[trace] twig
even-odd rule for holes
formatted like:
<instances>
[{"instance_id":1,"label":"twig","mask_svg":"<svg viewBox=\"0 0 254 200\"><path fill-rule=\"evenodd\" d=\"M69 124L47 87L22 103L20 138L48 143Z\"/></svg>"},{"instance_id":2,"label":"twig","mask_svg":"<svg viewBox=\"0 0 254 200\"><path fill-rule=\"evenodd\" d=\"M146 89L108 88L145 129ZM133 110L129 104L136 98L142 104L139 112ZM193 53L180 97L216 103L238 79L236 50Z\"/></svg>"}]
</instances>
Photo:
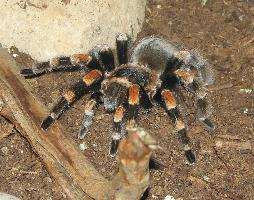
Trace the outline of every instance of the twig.
<instances>
[{"instance_id":1,"label":"twig","mask_svg":"<svg viewBox=\"0 0 254 200\"><path fill-rule=\"evenodd\" d=\"M227 89L234 87L236 84L231 83L227 83L225 84L220 85L216 86L213 86L209 87L209 90L212 91L216 91L220 90Z\"/></svg>"},{"instance_id":2,"label":"twig","mask_svg":"<svg viewBox=\"0 0 254 200\"><path fill-rule=\"evenodd\" d=\"M243 44L243 46L247 46L249 44L254 41L254 37L252 38L248 41Z\"/></svg>"},{"instance_id":3,"label":"twig","mask_svg":"<svg viewBox=\"0 0 254 200\"><path fill-rule=\"evenodd\" d=\"M230 149L243 150L241 151L248 150L252 150L251 142L249 141L230 141L216 140L215 143L215 147L218 148Z\"/></svg>"},{"instance_id":4,"label":"twig","mask_svg":"<svg viewBox=\"0 0 254 200\"><path fill-rule=\"evenodd\" d=\"M189 176L189 179L193 182L195 182L203 186L207 187L207 186L214 190L219 194L223 195L223 197L234 200L243 199L242 195L236 194L234 193L236 192L230 191L229 191L225 189L219 187L215 184L211 182L205 180L201 178L194 176Z\"/></svg>"}]
</instances>

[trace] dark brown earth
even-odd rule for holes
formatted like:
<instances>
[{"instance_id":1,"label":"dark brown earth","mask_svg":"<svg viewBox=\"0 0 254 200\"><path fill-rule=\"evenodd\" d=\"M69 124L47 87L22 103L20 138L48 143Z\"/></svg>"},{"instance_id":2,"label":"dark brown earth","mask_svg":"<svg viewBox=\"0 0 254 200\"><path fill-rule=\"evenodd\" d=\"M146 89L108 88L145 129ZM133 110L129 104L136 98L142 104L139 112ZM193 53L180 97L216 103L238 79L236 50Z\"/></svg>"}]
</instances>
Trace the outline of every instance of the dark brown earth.
<instances>
[{"instance_id":1,"label":"dark brown earth","mask_svg":"<svg viewBox=\"0 0 254 200\"><path fill-rule=\"evenodd\" d=\"M188 1L180 0L174 1L150 0L147 5L145 22L139 38L152 35L162 36L187 49L196 49L207 58L214 67L216 74L216 80L210 91L210 95L213 108L213 120L217 127L212 133L205 130L195 119L193 104L190 98L187 104L190 109L186 112L189 132L198 161L192 166L188 165L179 144L170 121L161 109L156 107L149 113L139 117L139 125L147 130L157 138L159 145L163 147L163 151L156 151L154 157L167 167L157 170L152 169L152 182L146 199L164 199L167 194L185 200L194 199L232 199L236 200L241 199L249 200L254 199L254 157L253 153L254 131L254 87L253 83L254 69L254 2L250 0L241 0ZM23 138L13 129L6 129L6 121L0 117L1 131L11 131L11 135L4 139L0 140L0 191L15 195L23 199L65 199L65 195L51 178L36 155L32 151L27 141ZM85 142L88 148L83 152L104 176L110 178L116 171L116 160L108 158L108 145L110 141L111 115L104 113L102 106L96 115L94 124ZM78 73L57 73L28 80L35 95L42 99L46 106L50 108L56 102L58 98L79 75ZM70 134L79 146L76 136L82 117L83 108L85 101L85 97L68 110L59 121L66 129L66 134ZM25 66L21 55L16 59L20 65ZM218 140L227 145L221 148L215 145ZM252 143L247 149L242 145Z\"/></svg>"}]
</instances>

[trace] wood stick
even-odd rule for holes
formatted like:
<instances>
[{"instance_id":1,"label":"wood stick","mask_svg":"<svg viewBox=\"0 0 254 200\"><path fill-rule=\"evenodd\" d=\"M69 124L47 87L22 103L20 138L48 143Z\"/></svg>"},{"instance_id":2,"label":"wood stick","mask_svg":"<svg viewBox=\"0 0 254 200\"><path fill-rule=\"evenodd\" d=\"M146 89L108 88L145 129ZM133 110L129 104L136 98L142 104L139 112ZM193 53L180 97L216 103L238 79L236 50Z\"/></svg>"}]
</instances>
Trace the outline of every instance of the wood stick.
<instances>
[{"instance_id":1,"label":"wood stick","mask_svg":"<svg viewBox=\"0 0 254 200\"><path fill-rule=\"evenodd\" d=\"M68 196L72 199L89 199L86 194L96 199L103 199L107 189L107 180L99 174L87 159L82 154L78 148L71 139L67 137L67 134L64 134L63 128L58 124L53 125L46 133L39 127L42 120L47 114L45 106L33 97L28 91L26 84L18 77L15 75L19 74L19 70L14 61L10 56L6 50L0 49L0 93L5 102L7 103L15 119L20 126L18 126L20 133L27 138L33 149L42 159L46 167L50 173L62 187Z\"/></svg>"}]
</instances>

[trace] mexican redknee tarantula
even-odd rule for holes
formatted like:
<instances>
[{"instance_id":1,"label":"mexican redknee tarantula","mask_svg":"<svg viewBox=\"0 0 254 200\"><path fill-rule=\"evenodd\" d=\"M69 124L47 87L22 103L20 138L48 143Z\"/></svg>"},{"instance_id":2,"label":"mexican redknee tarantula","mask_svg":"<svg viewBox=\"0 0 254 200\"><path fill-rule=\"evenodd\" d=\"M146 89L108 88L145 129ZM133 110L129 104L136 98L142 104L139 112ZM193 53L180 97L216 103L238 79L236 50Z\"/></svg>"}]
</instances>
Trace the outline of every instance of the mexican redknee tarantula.
<instances>
[{"instance_id":1,"label":"mexican redknee tarantula","mask_svg":"<svg viewBox=\"0 0 254 200\"><path fill-rule=\"evenodd\" d=\"M90 100L86 103L84 111L84 116L78 136L81 140L85 137L92 123L94 116L99 104L103 103L106 110L110 112L114 112L113 123L112 140L109 152L112 157L116 154L119 141L125 134L125 130L122 124L126 115L128 118L128 126L135 126L140 107L149 108L153 105L157 104L163 107L173 122L180 142L182 143L185 154L190 163L195 162L195 156L191 148L190 142L180 109L178 100L179 95L178 85L183 86L189 93L194 95L195 99L198 119L209 129L214 129L214 126L208 118L209 117L206 86L211 84L213 80L210 66L199 54L194 51L190 51L180 50L170 42L157 37L151 37L145 38L132 48L131 52L128 57L128 51L129 37L125 34L121 33L116 38L116 47L118 62L116 65L112 50L106 45L99 45L95 47L87 54L75 54L69 57L58 57L50 59L49 61L35 64L33 68L21 70L21 74L26 78L30 78L51 72L58 71L72 71L85 69L85 75L72 86L59 100L52 109L50 113L43 121L41 125L42 129L46 130L55 120L59 118L66 109L77 100L87 93L91 93Z\"/></svg>"}]
</instances>

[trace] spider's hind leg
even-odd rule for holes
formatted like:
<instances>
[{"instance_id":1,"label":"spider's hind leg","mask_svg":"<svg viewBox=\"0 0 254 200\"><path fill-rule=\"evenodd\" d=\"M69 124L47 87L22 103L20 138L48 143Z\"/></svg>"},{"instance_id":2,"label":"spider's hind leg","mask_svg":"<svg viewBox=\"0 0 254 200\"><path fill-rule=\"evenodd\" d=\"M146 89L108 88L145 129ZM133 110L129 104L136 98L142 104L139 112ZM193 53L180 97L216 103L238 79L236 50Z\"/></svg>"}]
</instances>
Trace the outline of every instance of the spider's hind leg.
<instances>
[{"instance_id":1,"label":"spider's hind leg","mask_svg":"<svg viewBox=\"0 0 254 200\"><path fill-rule=\"evenodd\" d=\"M210 106L207 92L208 92L206 88L201 86L201 84L196 81L195 81L191 84L190 88L195 92L196 104L197 112L197 116L200 122L208 128L208 129L213 130L215 127L211 120L209 119L211 111L211 106Z\"/></svg>"},{"instance_id":2,"label":"spider's hind leg","mask_svg":"<svg viewBox=\"0 0 254 200\"><path fill-rule=\"evenodd\" d=\"M83 69L86 65L92 61L92 57L90 55L86 54L73 54L73 55L69 57L65 56L57 57L53 58L48 61L44 62L35 63L32 68L26 68L21 70L20 73L22 75L26 78L31 78L42 75L48 73L58 71L77 71Z\"/></svg>"},{"instance_id":3,"label":"spider's hind leg","mask_svg":"<svg viewBox=\"0 0 254 200\"><path fill-rule=\"evenodd\" d=\"M174 71L174 73L176 76L181 82L186 90L195 97L196 101L197 112L197 116L200 122L208 128L208 129L213 130L215 127L209 118L210 116L211 111L211 107L208 100L208 89L206 88L207 80L202 80L204 79L204 75L199 71L202 69L192 67L191 69L188 65L183 64L182 67L179 68ZM178 56L179 62L180 62L184 63L182 59L187 59L185 57L191 56L189 52L185 51L180 51L179 55ZM206 76L209 76L209 73L207 73ZM211 82L210 80L207 82Z\"/></svg>"},{"instance_id":4,"label":"spider's hind leg","mask_svg":"<svg viewBox=\"0 0 254 200\"><path fill-rule=\"evenodd\" d=\"M184 123L182 119L181 118L179 110L177 107L177 103L175 98L173 92L167 89L163 89L161 92L161 97L164 104L163 106L166 111L172 120L176 129L178 138L181 143L182 145L183 143L183 149L188 160L191 163L195 162L195 156L192 150L191 151L190 141L189 137L188 137L186 128Z\"/></svg>"}]
</instances>

